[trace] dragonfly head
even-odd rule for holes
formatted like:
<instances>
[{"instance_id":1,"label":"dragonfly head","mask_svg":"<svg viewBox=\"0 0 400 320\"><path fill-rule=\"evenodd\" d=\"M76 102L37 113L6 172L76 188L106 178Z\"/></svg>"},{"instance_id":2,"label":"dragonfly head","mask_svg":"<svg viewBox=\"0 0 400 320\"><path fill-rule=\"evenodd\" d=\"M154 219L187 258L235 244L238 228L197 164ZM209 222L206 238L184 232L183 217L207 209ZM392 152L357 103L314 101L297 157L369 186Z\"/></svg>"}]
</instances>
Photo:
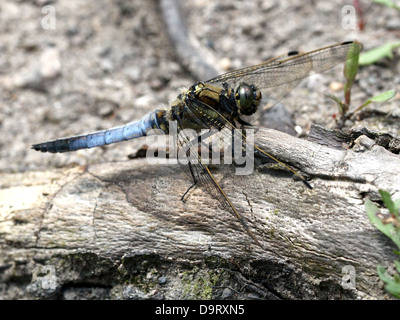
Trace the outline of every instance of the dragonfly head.
<instances>
[{"instance_id":1,"label":"dragonfly head","mask_svg":"<svg viewBox=\"0 0 400 320\"><path fill-rule=\"evenodd\" d=\"M238 86L235 93L235 97L239 108L239 113L243 115L250 115L256 112L257 108L260 103L261 99L261 93L254 85L250 85L243 83Z\"/></svg>"}]
</instances>

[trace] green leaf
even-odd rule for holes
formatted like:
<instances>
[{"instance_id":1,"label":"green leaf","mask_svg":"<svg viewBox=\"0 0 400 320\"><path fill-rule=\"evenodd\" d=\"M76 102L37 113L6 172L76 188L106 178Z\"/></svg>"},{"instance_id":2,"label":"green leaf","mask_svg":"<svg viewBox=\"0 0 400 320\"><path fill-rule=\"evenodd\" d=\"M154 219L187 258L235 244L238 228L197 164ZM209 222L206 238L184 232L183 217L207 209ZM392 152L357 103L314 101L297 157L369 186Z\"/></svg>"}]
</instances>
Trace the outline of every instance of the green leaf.
<instances>
[{"instance_id":1,"label":"green leaf","mask_svg":"<svg viewBox=\"0 0 400 320\"><path fill-rule=\"evenodd\" d=\"M358 71L360 49L360 47L357 43L353 43L350 47L347 54L347 59L345 63L344 73L345 77L348 81L354 81L354 79Z\"/></svg>"},{"instance_id":2,"label":"green leaf","mask_svg":"<svg viewBox=\"0 0 400 320\"><path fill-rule=\"evenodd\" d=\"M379 230L391 239L400 249L400 228L396 227L391 223L385 224L377 215L379 209L373 202L366 198L365 204L366 212L371 223ZM380 278L385 284L385 290L394 296L400 299L400 260L395 260L394 262L397 270L392 277L388 275L386 269L382 266L377 265L377 271ZM398 219L397 211L400 205L400 199L393 201L388 191L383 190L379 190L379 192L385 205L391 212L394 210L396 211L396 219ZM395 254L399 255L400 251L394 250Z\"/></svg>"},{"instance_id":3,"label":"green leaf","mask_svg":"<svg viewBox=\"0 0 400 320\"><path fill-rule=\"evenodd\" d=\"M400 42L395 42L397 43L389 43L382 46L378 47L375 48L365 52L360 55L359 64L362 65L367 65L372 64L382 59L387 57L391 59L393 58L393 55L392 50L398 47L400 47Z\"/></svg>"},{"instance_id":4,"label":"green leaf","mask_svg":"<svg viewBox=\"0 0 400 320\"><path fill-rule=\"evenodd\" d=\"M345 63L344 71L344 75L346 79L345 88L344 86L345 99L345 103L347 107L347 109L350 104L350 96L351 88L353 84L358 71L359 66L359 62L360 46L356 43L355 43L351 45L347 54L347 59Z\"/></svg>"},{"instance_id":5,"label":"green leaf","mask_svg":"<svg viewBox=\"0 0 400 320\"><path fill-rule=\"evenodd\" d=\"M386 269L382 266L378 265L377 268L378 276L379 274L380 279L386 283L388 283L392 281L391 277L388 276L387 273Z\"/></svg>"},{"instance_id":6,"label":"green leaf","mask_svg":"<svg viewBox=\"0 0 400 320\"><path fill-rule=\"evenodd\" d=\"M337 97L333 95L329 94L325 94L325 96L331 99L337 103L338 105L340 114L342 115L346 112L345 107L341 100Z\"/></svg>"},{"instance_id":7,"label":"green leaf","mask_svg":"<svg viewBox=\"0 0 400 320\"><path fill-rule=\"evenodd\" d=\"M389 283L385 286L385 288L386 290L393 295L398 298L400 298L400 283L393 281Z\"/></svg>"},{"instance_id":8,"label":"green leaf","mask_svg":"<svg viewBox=\"0 0 400 320\"><path fill-rule=\"evenodd\" d=\"M384 224L379 217L375 216L377 215L375 214L379 212L379 209L373 202L368 199L366 199L365 204L366 212L368 217L370 221L375 227L389 238L395 243L398 248L400 248L400 230L395 228L391 223Z\"/></svg>"},{"instance_id":9,"label":"green leaf","mask_svg":"<svg viewBox=\"0 0 400 320\"><path fill-rule=\"evenodd\" d=\"M396 94L396 90L389 90L380 94L368 99L367 101L376 102L384 102L389 100L395 96Z\"/></svg>"},{"instance_id":10,"label":"green leaf","mask_svg":"<svg viewBox=\"0 0 400 320\"><path fill-rule=\"evenodd\" d=\"M365 207L367 215L371 222L371 223L375 224L376 220L380 220L376 215L379 211L379 209L371 200L367 198L365 201Z\"/></svg>"},{"instance_id":11,"label":"green leaf","mask_svg":"<svg viewBox=\"0 0 400 320\"><path fill-rule=\"evenodd\" d=\"M380 211L378 207L369 199L367 198L365 201L365 207L367 215L371 223L376 226L382 224L381 220L375 215Z\"/></svg>"},{"instance_id":12,"label":"green leaf","mask_svg":"<svg viewBox=\"0 0 400 320\"><path fill-rule=\"evenodd\" d=\"M385 205L389 210L392 214L398 217L398 213L396 212L396 208L395 204L391 198L390 193L384 190L379 190L379 192Z\"/></svg>"},{"instance_id":13,"label":"green leaf","mask_svg":"<svg viewBox=\"0 0 400 320\"><path fill-rule=\"evenodd\" d=\"M367 100L360 106L356 108L353 112L353 114L359 111L364 108L368 105L373 102L383 102L388 100L394 97L396 93L396 91L394 90L389 90L387 91L382 93Z\"/></svg>"},{"instance_id":14,"label":"green leaf","mask_svg":"<svg viewBox=\"0 0 400 320\"><path fill-rule=\"evenodd\" d=\"M325 94L325 96L331 99L341 106L342 104L341 100L337 97L333 95L329 94Z\"/></svg>"},{"instance_id":15,"label":"green leaf","mask_svg":"<svg viewBox=\"0 0 400 320\"><path fill-rule=\"evenodd\" d=\"M394 262L397 270L400 274L400 261L396 260Z\"/></svg>"},{"instance_id":16,"label":"green leaf","mask_svg":"<svg viewBox=\"0 0 400 320\"><path fill-rule=\"evenodd\" d=\"M398 280L398 276L396 275L395 279L394 279L387 275L387 273L386 269L382 266L377 265L377 271L379 276L382 281L386 283L385 288L388 292L395 296L399 298L400 296L400 283Z\"/></svg>"},{"instance_id":17,"label":"green leaf","mask_svg":"<svg viewBox=\"0 0 400 320\"><path fill-rule=\"evenodd\" d=\"M374 2L379 4L384 5L391 8L396 8L394 9L400 10L400 7L396 5L393 1L387 0L371 0Z\"/></svg>"}]
</instances>

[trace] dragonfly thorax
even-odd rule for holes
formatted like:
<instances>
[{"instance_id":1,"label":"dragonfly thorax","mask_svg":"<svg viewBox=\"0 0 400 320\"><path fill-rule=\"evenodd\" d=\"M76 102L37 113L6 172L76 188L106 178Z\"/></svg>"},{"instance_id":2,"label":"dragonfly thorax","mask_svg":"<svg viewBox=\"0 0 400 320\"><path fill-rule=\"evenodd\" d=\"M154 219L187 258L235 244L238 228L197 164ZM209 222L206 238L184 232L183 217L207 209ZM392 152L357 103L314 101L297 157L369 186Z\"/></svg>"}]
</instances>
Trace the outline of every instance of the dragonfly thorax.
<instances>
[{"instance_id":1,"label":"dragonfly thorax","mask_svg":"<svg viewBox=\"0 0 400 320\"><path fill-rule=\"evenodd\" d=\"M249 85L245 83L241 83L236 90L235 95L237 106L238 104L239 113L243 115L251 115L256 112L257 108L260 103L262 95L260 91L253 85Z\"/></svg>"}]
</instances>

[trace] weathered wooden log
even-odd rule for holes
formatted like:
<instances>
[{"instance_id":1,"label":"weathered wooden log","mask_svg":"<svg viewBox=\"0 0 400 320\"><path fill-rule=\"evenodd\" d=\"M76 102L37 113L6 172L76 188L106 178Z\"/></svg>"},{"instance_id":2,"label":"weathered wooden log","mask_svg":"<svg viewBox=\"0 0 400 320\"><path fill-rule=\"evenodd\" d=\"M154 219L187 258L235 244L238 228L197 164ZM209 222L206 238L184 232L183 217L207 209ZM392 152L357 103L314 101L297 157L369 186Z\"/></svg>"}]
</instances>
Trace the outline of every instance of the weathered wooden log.
<instances>
[{"instance_id":1,"label":"weathered wooden log","mask_svg":"<svg viewBox=\"0 0 400 320\"><path fill-rule=\"evenodd\" d=\"M365 212L364 198L377 199L378 189L387 189L397 199L400 195L400 157L372 143L368 137L360 136L352 150L337 150L272 130L262 129L256 133L256 141L261 148L309 176L314 189L308 190L300 181L294 181L287 171L259 168L250 176L238 176L215 173L225 191L239 210L264 249L260 248L247 234L236 219L226 211L207 193L200 189L191 190L185 203L180 198L192 182L176 165L153 165L142 159L44 171L2 174L0 196L0 254L1 296L8 298L60 298L171 299L206 298L327 299L382 298L387 297L376 271L377 265L391 265L394 258L392 243L371 225Z\"/></svg>"}]
</instances>

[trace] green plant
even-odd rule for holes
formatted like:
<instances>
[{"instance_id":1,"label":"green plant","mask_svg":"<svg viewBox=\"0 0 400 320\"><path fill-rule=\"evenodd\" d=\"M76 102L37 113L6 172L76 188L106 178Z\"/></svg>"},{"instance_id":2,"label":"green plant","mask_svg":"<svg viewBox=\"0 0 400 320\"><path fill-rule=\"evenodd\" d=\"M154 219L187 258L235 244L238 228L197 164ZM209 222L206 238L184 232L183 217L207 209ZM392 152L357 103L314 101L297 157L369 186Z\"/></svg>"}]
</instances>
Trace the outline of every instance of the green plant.
<instances>
[{"instance_id":1,"label":"green plant","mask_svg":"<svg viewBox=\"0 0 400 320\"><path fill-rule=\"evenodd\" d=\"M360 51L358 46L352 46L347 54L350 58L346 61L344 69L344 74L346 81L344 88L344 101L342 102L338 97L331 95L326 95L333 100L338 104L339 110L339 119L337 119L339 128L344 126L345 121L351 118L353 115L361 110L371 103L374 102L383 102L387 101L395 96L396 92L395 90L389 90L366 100L365 102L353 110L354 111L349 112L351 103L351 89L354 83L359 67Z\"/></svg>"},{"instance_id":2,"label":"green plant","mask_svg":"<svg viewBox=\"0 0 400 320\"><path fill-rule=\"evenodd\" d=\"M389 0L371 0L374 2L379 4L386 5L388 7L393 8L399 10L400 10L400 6L397 6L393 1Z\"/></svg>"},{"instance_id":3,"label":"green plant","mask_svg":"<svg viewBox=\"0 0 400 320\"><path fill-rule=\"evenodd\" d=\"M389 193L383 190L379 190L381 196L384 204L389 211L389 214L384 214L373 202L368 199L365 202L366 212L371 223L379 230L393 241L399 250L393 250L396 255L400 256L400 220L399 216L400 206L400 199L393 201ZM385 289L395 297L400 298L400 260L395 260L394 263L397 271L395 273L392 277L388 275L386 269L382 266L377 265L377 271L380 278L385 284Z\"/></svg>"},{"instance_id":4,"label":"green plant","mask_svg":"<svg viewBox=\"0 0 400 320\"><path fill-rule=\"evenodd\" d=\"M400 42L394 42L392 43L387 43L381 46L372 49L368 51L361 54L359 62L360 65L367 65L375 63L384 58L393 59L393 52L392 52L395 48L400 47ZM374 2L400 11L400 6L396 5L393 1L389 0L371 0Z\"/></svg>"},{"instance_id":5,"label":"green plant","mask_svg":"<svg viewBox=\"0 0 400 320\"><path fill-rule=\"evenodd\" d=\"M378 47L372 49L361 54L359 60L359 65L369 65L375 63L384 58L394 59L393 58L393 52L392 52L395 48L400 47L400 42L395 42L393 43L388 43Z\"/></svg>"}]
</instances>

